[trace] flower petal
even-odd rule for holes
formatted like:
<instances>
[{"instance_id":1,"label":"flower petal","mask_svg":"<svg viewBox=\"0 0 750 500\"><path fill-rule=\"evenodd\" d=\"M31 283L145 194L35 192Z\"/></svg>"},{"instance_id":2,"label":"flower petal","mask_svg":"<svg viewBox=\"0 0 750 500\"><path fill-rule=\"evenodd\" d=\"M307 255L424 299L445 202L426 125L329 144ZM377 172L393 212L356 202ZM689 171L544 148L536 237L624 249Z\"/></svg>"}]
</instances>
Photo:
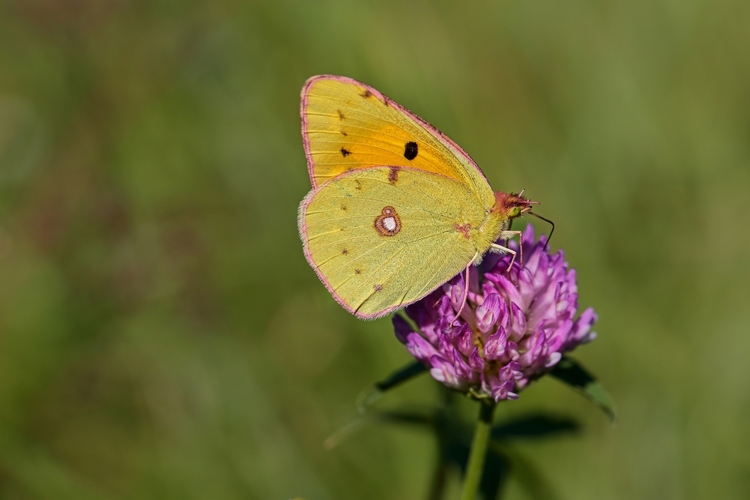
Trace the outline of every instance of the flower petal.
<instances>
[{"instance_id":1,"label":"flower petal","mask_svg":"<svg viewBox=\"0 0 750 500\"><path fill-rule=\"evenodd\" d=\"M394 331L399 341L406 344L408 335L412 333L415 333L410 324L399 315L393 315L392 322L394 327Z\"/></svg>"},{"instance_id":2,"label":"flower petal","mask_svg":"<svg viewBox=\"0 0 750 500\"><path fill-rule=\"evenodd\" d=\"M449 362L438 356L432 356L429 361L432 367L430 371L431 376L436 380L454 388L460 388L464 385L460 379L454 367Z\"/></svg>"},{"instance_id":3,"label":"flower petal","mask_svg":"<svg viewBox=\"0 0 750 500\"><path fill-rule=\"evenodd\" d=\"M499 328L496 333L493 334L488 337L484 345L484 357L488 360L496 360L504 356L507 342L507 338L505 330L503 328Z\"/></svg>"},{"instance_id":4,"label":"flower petal","mask_svg":"<svg viewBox=\"0 0 750 500\"><path fill-rule=\"evenodd\" d=\"M497 293L492 293L485 298L483 303L477 307L475 311L477 327L482 333L488 333L492 331L499 316L501 311L501 302L504 302Z\"/></svg>"},{"instance_id":5,"label":"flower petal","mask_svg":"<svg viewBox=\"0 0 750 500\"><path fill-rule=\"evenodd\" d=\"M423 362L438 354L438 352L433 345L426 341L423 337L416 333L411 333L407 335L407 340L405 344L410 353L417 359Z\"/></svg>"}]
</instances>

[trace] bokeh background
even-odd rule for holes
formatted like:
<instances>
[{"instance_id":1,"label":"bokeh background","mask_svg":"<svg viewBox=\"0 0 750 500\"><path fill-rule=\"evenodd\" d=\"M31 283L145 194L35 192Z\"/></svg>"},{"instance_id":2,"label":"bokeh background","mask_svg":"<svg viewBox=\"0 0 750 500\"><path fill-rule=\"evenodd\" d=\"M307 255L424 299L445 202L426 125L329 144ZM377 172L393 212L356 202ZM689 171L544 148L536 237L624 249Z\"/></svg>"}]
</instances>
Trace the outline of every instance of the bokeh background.
<instances>
[{"instance_id":1,"label":"bokeh background","mask_svg":"<svg viewBox=\"0 0 750 500\"><path fill-rule=\"evenodd\" d=\"M389 320L359 322L334 303L304 259L296 227L297 205L310 188L299 131L299 92L306 77L323 73L343 74L367 82L439 127L472 154L497 190L526 190L558 228L553 241L578 271L581 305L597 309L599 339L574 354L598 376L618 404L619 422L614 427L586 400L554 380L544 379L498 410L498 418L540 411L576 418L582 425L579 435L515 445L562 499L725 499L750 497L750 251L750 3L727 0L306 1L302 0L17 0L0 2L0 499L122 498L386 499L425 497L435 456L434 438L414 428L368 426L331 451L322 446L324 439L355 416L354 401L364 388L410 360L392 333ZM438 399L435 383L425 377L389 394L383 407L429 406ZM506 498L527 499L529 492L511 477Z\"/></svg>"}]
</instances>

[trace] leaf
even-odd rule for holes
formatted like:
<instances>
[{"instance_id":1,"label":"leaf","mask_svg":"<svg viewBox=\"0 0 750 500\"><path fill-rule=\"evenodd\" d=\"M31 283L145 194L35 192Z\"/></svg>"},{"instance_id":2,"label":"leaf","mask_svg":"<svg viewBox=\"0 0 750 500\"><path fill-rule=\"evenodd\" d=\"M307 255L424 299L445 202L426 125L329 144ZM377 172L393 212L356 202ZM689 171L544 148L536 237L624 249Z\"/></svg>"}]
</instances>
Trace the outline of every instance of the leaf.
<instances>
[{"instance_id":1,"label":"leaf","mask_svg":"<svg viewBox=\"0 0 750 500\"><path fill-rule=\"evenodd\" d=\"M349 436L368 422L365 418L360 417L349 422L337 430L322 442L325 449L330 450L342 444Z\"/></svg>"},{"instance_id":2,"label":"leaf","mask_svg":"<svg viewBox=\"0 0 750 500\"><path fill-rule=\"evenodd\" d=\"M535 464L526 458L516 450L512 449L503 448L504 455L509 459L509 465L513 471L515 480L526 492L531 500L557 500L559 496L547 479L539 470ZM498 445L491 443L491 449L496 449Z\"/></svg>"},{"instance_id":3,"label":"leaf","mask_svg":"<svg viewBox=\"0 0 750 500\"><path fill-rule=\"evenodd\" d=\"M572 358L564 356L559 363L549 372L552 376L572 387L580 392L603 410L608 415L612 422L616 422L616 413L612 399L602 386L585 368Z\"/></svg>"},{"instance_id":4,"label":"leaf","mask_svg":"<svg viewBox=\"0 0 750 500\"><path fill-rule=\"evenodd\" d=\"M390 423L405 424L423 426L434 426L435 422L435 417L431 414L413 411L382 411L384 412L373 413L369 415L370 419L386 423Z\"/></svg>"},{"instance_id":5,"label":"leaf","mask_svg":"<svg viewBox=\"0 0 750 500\"><path fill-rule=\"evenodd\" d=\"M383 411L381 412L373 412L366 415L359 416L346 424L336 431L323 442L326 449L331 449L341 444L353 433L368 424L375 423L391 423L435 427L435 419L434 415L424 412L408 411Z\"/></svg>"},{"instance_id":6,"label":"leaf","mask_svg":"<svg viewBox=\"0 0 750 500\"><path fill-rule=\"evenodd\" d=\"M507 440L521 438L528 439L548 437L561 434L570 433L576 433L579 429L579 424L574 420L564 417L559 417L539 414L535 415L525 416L504 422L504 423L494 426L491 431L491 438L494 440Z\"/></svg>"},{"instance_id":7,"label":"leaf","mask_svg":"<svg viewBox=\"0 0 750 500\"><path fill-rule=\"evenodd\" d=\"M480 491L484 500L493 500L497 499L500 491L508 477L510 470L510 464L505 456L488 449L488 452L485 461L483 473L480 485Z\"/></svg>"},{"instance_id":8,"label":"leaf","mask_svg":"<svg viewBox=\"0 0 750 500\"><path fill-rule=\"evenodd\" d=\"M420 362L415 361L394 372L384 380L375 383L372 389L361 394L358 400L357 405L359 413L363 414L367 412L368 407L378 400L387 391L427 371L427 367Z\"/></svg>"},{"instance_id":9,"label":"leaf","mask_svg":"<svg viewBox=\"0 0 750 500\"><path fill-rule=\"evenodd\" d=\"M428 370L426 366L419 361L415 361L390 375L387 379L376 383L375 386L379 391L384 392L410 379L415 376L423 373Z\"/></svg>"}]
</instances>

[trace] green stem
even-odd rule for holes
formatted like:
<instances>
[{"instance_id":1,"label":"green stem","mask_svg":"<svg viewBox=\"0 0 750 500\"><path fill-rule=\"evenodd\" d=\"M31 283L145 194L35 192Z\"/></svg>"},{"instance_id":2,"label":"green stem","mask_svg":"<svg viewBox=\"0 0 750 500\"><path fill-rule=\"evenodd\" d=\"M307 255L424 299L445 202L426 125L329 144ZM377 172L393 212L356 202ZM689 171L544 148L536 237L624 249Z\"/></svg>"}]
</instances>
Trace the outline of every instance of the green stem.
<instances>
[{"instance_id":1,"label":"green stem","mask_svg":"<svg viewBox=\"0 0 750 500\"><path fill-rule=\"evenodd\" d=\"M476 426L465 476L461 500L475 500L478 492L484 466L487 449L494 411L496 406L495 402L486 402L482 401L480 404L479 418Z\"/></svg>"}]
</instances>

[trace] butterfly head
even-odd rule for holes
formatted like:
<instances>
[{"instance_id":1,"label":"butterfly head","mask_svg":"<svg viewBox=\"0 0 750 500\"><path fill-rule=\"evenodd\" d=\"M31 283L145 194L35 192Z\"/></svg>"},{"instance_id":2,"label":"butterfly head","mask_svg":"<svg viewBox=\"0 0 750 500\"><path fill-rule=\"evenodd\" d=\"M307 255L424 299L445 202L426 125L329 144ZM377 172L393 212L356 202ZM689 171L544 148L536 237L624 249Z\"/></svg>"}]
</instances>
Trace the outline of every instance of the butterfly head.
<instances>
[{"instance_id":1,"label":"butterfly head","mask_svg":"<svg viewBox=\"0 0 750 500\"><path fill-rule=\"evenodd\" d=\"M495 192L496 202L492 212L498 212L505 215L508 219L519 217L530 212L533 205L537 205L539 203L523 197L523 189L519 194L511 193Z\"/></svg>"}]
</instances>

